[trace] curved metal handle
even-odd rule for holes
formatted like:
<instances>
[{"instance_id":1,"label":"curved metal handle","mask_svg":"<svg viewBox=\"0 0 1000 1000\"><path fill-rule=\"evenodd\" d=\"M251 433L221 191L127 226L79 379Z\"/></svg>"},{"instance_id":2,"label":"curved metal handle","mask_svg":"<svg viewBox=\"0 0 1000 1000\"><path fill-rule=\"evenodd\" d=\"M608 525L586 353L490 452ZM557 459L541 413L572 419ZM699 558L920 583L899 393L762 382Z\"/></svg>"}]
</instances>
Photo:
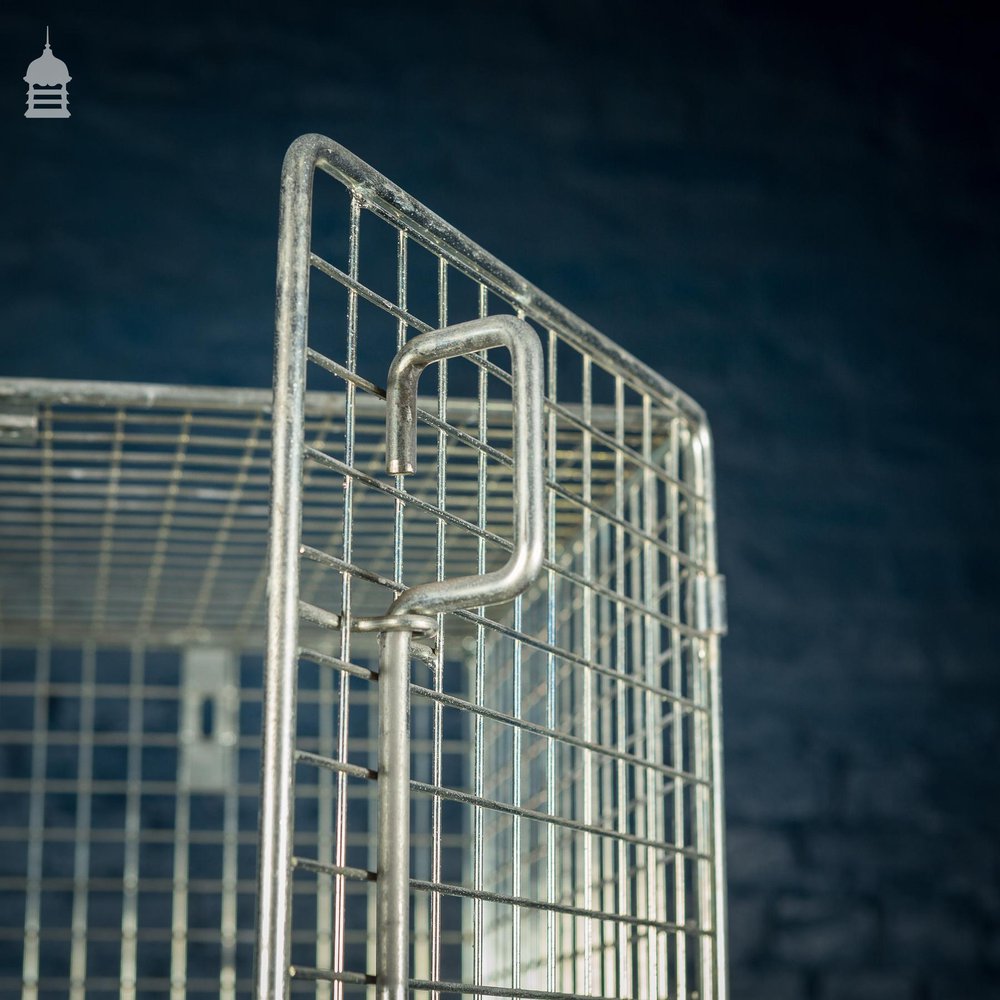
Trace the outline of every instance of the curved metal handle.
<instances>
[{"instance_id":1,"label":"curved metal handle","mask_svg":"<svg viewBox=\"0 0 1000 1000\"><path fill-rule=\"evenodd\" d=\"M387 386L387 468L390 474L407 474L415 469L417 387L420 373L432 362L493 347L507 347L512 358L513 478L514 552L500 571L421 584L403 592L377 623L394 625L384 629L379 671L378 836L376 991L377 1000L405 1000L409 995L409 666L412 631L404 626L418 622L420 616L505 602L522 593L537 577L542 567L544 547L542 400L543 358L540 340L528 324L511 316L493 316L416 336L401 348L390 367Z\"/></svg>"},{"instance_id":2,"label":"curved metal handle","mask_svg":"<svg viewBox=\"0 0 1000 1000\"><path fill-rule=\"evenodd\" d=\"M413 473L415 460L417 383L422 370L434 362L494 347L505 347L510 351L512 366L513 472L513 554L502 569L484 574L421 584L402 593L390 607L389 614L413 613L430 614L502 603L514 598L534 582L541 570L544 554L544 483L542 419L543 357L540 339L529 324L513 316L500 314L417 335L402 347L390 366L387 387L387 471L393 475Z\"/></svg>"}]
</instances>

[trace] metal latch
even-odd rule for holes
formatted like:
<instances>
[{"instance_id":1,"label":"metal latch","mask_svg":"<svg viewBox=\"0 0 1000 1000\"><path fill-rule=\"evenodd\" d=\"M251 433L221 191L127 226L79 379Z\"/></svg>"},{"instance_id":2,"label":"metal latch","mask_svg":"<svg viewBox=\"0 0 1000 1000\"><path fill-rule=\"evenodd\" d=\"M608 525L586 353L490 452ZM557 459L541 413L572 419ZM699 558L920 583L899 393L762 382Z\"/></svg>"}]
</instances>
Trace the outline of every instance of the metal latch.
<instances>
[{"instance_id":1,"label":"metal latch","mask_svg":"<svg viewBox=\"0 0 1000 1000\"><path fill-rule=\"evenodd\" d=\"M693 579L694 591L694 626L698 631L717 635L725 635L728 627L727 621L725 576L719 574L711 575L699 572Z\"/></svg>"},{"instance_id":2,"label":"metal latch","mask_svg":"<svg viewBox=\"0 0 1000 1000\"><path fill-rule=\"evenodd\" d=\"M36 443L38 436L38 408L30 403L20 403L7 400L0 407L0 441L4 442L19 443L30 445Z\"/></svg>"},{"instance_id":3,"label":"metal latch","mask_svg":"<svg viewBox=\"0 0 1000 1000\"><path fill-rule=\"evenodd\" d=\"M180 728L180 763L179 784L183 789L191 791L222 792L234 786L236 774L235 766L238 738L237 660L234 651L219 648L196 647L185 649L182 662L182 698Z\"/></svg>"}]
</instances>

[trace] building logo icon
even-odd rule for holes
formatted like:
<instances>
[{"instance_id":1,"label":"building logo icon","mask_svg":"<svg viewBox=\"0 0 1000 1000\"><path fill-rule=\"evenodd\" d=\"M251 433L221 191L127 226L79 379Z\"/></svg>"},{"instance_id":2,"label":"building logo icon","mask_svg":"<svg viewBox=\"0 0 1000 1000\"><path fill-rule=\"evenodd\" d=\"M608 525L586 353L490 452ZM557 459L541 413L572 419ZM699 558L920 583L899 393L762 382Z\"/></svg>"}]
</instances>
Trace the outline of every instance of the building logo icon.
<instances>
[{"instance_id":1,"label":"building logo icon","mask_svg":"<svg viewBox=\"0 0 1000 1000\"><path fill-rule=\"evenodd\" d=\"M24 79L28 84L26 118L70 118L68 107L68 83L71 79L66 64L52 53L49 41L49 31L47 26L45 47L41 55L28 65Z\"/></svg>"}]
</instances>

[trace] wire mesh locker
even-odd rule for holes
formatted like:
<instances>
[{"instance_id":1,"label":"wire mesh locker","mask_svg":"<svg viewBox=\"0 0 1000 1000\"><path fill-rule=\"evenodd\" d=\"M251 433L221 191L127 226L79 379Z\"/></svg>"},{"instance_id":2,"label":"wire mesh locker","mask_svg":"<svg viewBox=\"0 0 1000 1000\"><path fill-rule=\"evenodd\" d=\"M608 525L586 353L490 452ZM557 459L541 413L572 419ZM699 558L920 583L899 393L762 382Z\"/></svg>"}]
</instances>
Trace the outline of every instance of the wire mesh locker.
<instances>
[{"instance_id":1,"label":"wire mesh locker","mask_svg":"<svg viewBox=\"0 0 1000 1000\"><path fill-rule=\"evenodd\" d=\"M282 997L298 982L328 983L337 997L375 985L379 1000L409 996L725 996L717 635L721 627L721 580L716 575L710 437L697 405L531 286L352 155L324 137L306 136L294 143L285 161L279 251L269 631L263 770L257 990ZM338 753L323 758L296 750L294 724L297 662L321 658L299 641L302 618L337 632L340 652L326 661L341 683ZM520 364L513 333L508 367L476 334L502 322L544 345L544 457L533 497L520 423L530 402L530 361ZM439 363L437 401L412 413L423 479L406 482L396 449L395 366L414 352ZM356 472L354 408L361 397L387 398L381 378L360 367L363 351L378 357L378 331L399 353L388 372L386 477ZM299 774L318 769L337 775L335 833L327 856L302 856L290 828ZM377 769L351 752L351 683L375 681L370 652L359 672L360 634L379 631L380 750ZM334 546L303 545L298 514L310 503L302 469L332 474L343 490L343 529ZM345 436L334 448L310 445L300 417L308 380L333 381L344 392ZM309 885L332 882L334 918L330 943L297 953L293 937L298 875ZM478 599L467 574L495 575L528 560L526 503L540 504L539 577L528 571L509 590ZM405 723L404 695L413 697L413 730L429 734L432 754L413 753L408 797L387 791L410 766L386 750ZM357 550L356 503L382 502L385 570L374 571ZM379 794L378 842L353 855L344 835L353 812ZM324 247L327 213L314 186L326 177L342 184L340 242ZM346 948L348 916L363 916L377 943L363 958ZM329 578L318 602L301 599L302 582L320 566ZM479 409L465 425L453 408L456 392ZM411 654L433 672L426 680L395 661ZM408 898L387 901L402 871L410 877ZM445 753L445 733L461 733L465 754ZM442 838L459 831L468 849L448 853ZM442 596L459 573L470 594ZM461 659L468 675L462 695L445 690L461 674ZM362 581L384 588L381 602L358 589ZM333 286L342 298L332 309L322 298ZM469 339L467 353L453 347L462 331ZM452 342L449 352L417 345Z\"/></svg>"},{"instance_id":2,"label":"wire mesh locker","mask_svg":"<svg viewBox=\"0 0 1000 1000\"><path fill-rule=\"evenodd\" d=\"M0 994L27 997L392 997L387 966L411 997L726 998L718 640L724 621L715 551L711 440L698 406L329 139L307 135L292 145L283 170L275 395L257 390L0 380L0 909ZM394 361L464 324L539 344L539 428L524 436L525 384L508 351L473 342L473 353L433 362L418 384L427 395L385 403ZM445 610L403 606L406 596L500 573L517 558L529 504L536 504L537 559L517 581L524 591ZM384 809L386 652L402 630L410 637L394 687L403 759L391 762L396 799ZM386 413L413 422L414 451L387 471ZM387 936L381 886L396 885L396 928Z\"/></svg>"}]
</instances>

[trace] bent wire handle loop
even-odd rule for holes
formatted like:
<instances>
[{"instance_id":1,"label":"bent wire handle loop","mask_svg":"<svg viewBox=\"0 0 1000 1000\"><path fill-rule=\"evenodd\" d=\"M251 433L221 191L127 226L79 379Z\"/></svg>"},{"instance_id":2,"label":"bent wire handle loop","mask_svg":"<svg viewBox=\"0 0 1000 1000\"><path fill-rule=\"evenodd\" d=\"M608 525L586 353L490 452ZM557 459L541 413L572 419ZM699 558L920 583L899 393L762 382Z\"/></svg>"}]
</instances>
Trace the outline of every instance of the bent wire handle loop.
<instances>
[{"instance_id":1,"label":"bent wire handle loop","mask_svg":"<svg viewBox=\"0 0 1000 1000\"><path fill-rule=\"evenodd\" d=\"M411 641L415 632L405 624L426 623L429 616L460 609L497 604L513 599L535 581L542 567L544 548L542 401L543 357L539 338L528 324L512 316L494 316L418 335L401 347L390 368L387 386L387 468L391 475L413 472L416 448L416 389L420 374L429 363L493 347L507 347L512 362L513 478L513 551L506 565L499 571L421 584L403 592L380 619L371 619L373 628L383 623L378 686L379 721L378 742L378 805L376 981L376 1000L406 1000L409 996L409 833L410 797L409 694Z\"/></svg>"},{"instance_id":2,"label":"bent wire handle loop","mask_svg":"<svg viewBox=\"0 0 1000 1000\"><path fill-rule=\"evenodd\" d=\"M403 592L390 607L389 614L412 613L432 614L503 603L516 597L536 580L544 559L544 486L542 412L543 398L543 353L538 336L528 323L510 315L499 314L418 335L401 347L390 367L387 386L387 472L405 475L415 470L417 388L420 373L431 363L493 347L506 347L511 354L513 442L513 551L506 565L498 571L421 584Z\"/></svg>"}]
</instances>

